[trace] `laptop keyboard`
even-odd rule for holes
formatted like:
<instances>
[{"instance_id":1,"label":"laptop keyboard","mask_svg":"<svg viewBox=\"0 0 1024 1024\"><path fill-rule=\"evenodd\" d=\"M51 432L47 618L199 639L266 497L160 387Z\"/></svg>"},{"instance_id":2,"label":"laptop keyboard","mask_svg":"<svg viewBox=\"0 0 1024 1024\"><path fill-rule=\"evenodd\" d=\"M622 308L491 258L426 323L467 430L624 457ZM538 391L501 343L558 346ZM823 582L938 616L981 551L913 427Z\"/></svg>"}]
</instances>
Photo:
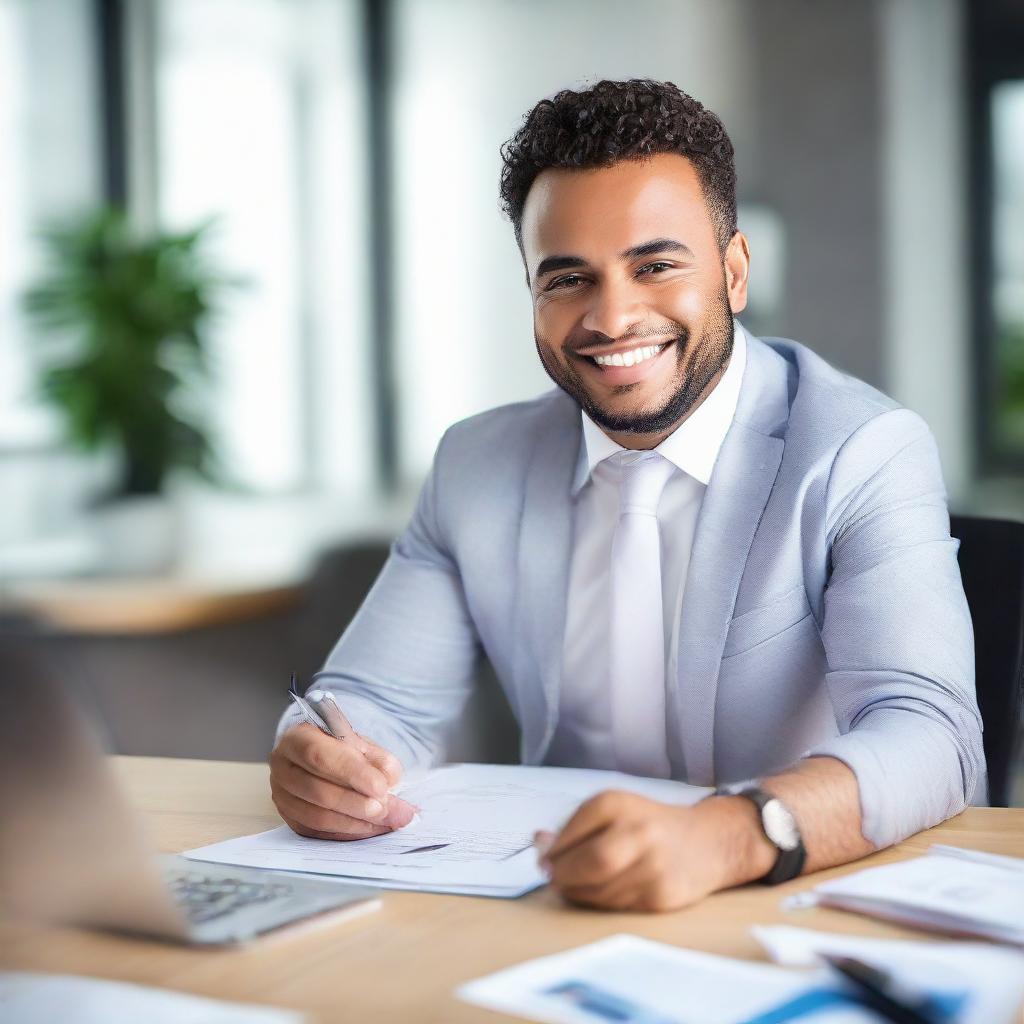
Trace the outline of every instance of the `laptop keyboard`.
<instances>
[{"instance_id":1,"label":"laptop keyboard","mask_svg":"<svg viewBox=\"0 0 1024 1024\"><path fill-rule=\"evenodd\" d=\"M199 924L218 918L247 906L266 902L291 895L293 891L292 886L283 882L257 882L247 879L207 875L200 871L176 871L167 872L165 877L172 895L183 910L191 923Z\"/></svg>"}]
</instances>

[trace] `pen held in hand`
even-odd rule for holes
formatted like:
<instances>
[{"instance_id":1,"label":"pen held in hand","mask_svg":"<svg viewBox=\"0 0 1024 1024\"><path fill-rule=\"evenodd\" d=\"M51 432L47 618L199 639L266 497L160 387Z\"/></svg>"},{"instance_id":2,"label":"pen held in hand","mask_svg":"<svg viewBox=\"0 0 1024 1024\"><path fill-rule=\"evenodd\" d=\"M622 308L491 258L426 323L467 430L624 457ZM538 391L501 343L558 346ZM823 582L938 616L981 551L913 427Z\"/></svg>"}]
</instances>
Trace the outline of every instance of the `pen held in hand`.
<instances>
[{"instance_id":1,"label":"pen held in hand","mask_svg":"<svg viewBox=\"0 0 1024 1024\"><path fill-rule=\"evenodd\" d=\"M333 736L332 732L309 703L297 693L290 690L289 696L299 709L300 714L304 721L313 726L328 736Z\"/></svg>"},{"instance_id":2,"label":"pen held in hand","mask_svg":"<svg viewBox=\"0 0 1024 1024\"><path fill-rule=\"evenodd\" d=\"M339 707L333 694L329 691L317 689L309 692L306 699L314 705L321 716L326 722L336 738L349 741L354 740L357 735L354 729Z\"/></svg>"},{"instance_id":3,"label":"pen held in hand","mask_svg":"<svg viewBox=\"0 0 1024 1024\"><path fill-rule=\"evenodd\" d=\"M358 734L340 708L333 693L327 690L315 689L307 692L307 699L316 709L319 714L325 721L336 738L354 743L364 754L368 751L366 743ZM391 802L396 801L411 808L417 814L421 811L420 807L409 803L392 793L390 797Z\"/></svg>"},{"instance_id":4,"label":"pen held in hand","mask_svg":"<svg viewBox=\"0 0 1024 1024\"><path fill-rule=\"evenodd\" d=\"M319 689L308 691L304 698L299 692L296 674L292 672L288 693L293 702L298 706L305 721L331 736L341 740L356 741L358 736L338 705L332 693Z\"/></svg>"},{"instance_id":5,"label":"pen held in hand","mask_svg":"<svg viewBox=\"0 0 1024 1024\"><path fill-rule=\"evenodd\" d=\"M329 690L315 689L308 691L305 697L299 695L296 675L292 672L288 693L299 709L304 720L329 736L352 743L365 757L369 749L368 742L359 736L340 708L333 694ZM388 814L383 825L392 828L402 828L414 823L418 818L421 808L392 793L387 798ZM408 820L402 820L408 813Z\"/></svg>"}]
</instances>

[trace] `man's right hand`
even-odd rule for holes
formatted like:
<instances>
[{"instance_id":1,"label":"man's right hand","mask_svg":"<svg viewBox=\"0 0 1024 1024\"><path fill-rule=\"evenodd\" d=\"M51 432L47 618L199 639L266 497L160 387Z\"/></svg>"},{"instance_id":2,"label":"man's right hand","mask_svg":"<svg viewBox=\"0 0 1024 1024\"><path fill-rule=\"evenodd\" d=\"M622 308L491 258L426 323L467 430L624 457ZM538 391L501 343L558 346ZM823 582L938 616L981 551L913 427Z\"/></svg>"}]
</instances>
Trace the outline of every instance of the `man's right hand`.
<instances>
[{"instance_id":1,"label":"man's right hand","mask_svg":"<svg viewBox=\"0 0 1024 1024\"><path fill-rule=\"evenodd\" d=\"M354 840L382 834L408 825L416 811L413 805L387 792L400 781L402 770L396 756L362 736L341 740L328 736L307 722L286 730L270 756L270 775L272 798L282 818L300 836L334 840Z\"/></svg>"}]
</instances>

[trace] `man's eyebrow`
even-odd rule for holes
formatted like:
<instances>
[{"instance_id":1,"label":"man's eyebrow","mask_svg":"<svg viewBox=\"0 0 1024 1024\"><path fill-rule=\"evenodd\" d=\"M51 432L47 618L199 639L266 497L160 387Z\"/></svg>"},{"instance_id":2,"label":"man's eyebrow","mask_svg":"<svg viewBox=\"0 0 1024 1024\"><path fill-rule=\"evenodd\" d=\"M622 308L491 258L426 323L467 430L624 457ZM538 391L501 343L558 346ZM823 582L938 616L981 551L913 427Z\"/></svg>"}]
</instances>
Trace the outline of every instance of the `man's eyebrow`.
<instances>
[{"instance_id":1,"label":"man's eyebrow","mask_svg":"<svg viewBox=\"0 0 1024 1024\"><path fill-rule=\"evenodd\" d=\"M693 258L694 253L688 246L678 240L667 238L658 238L627 249L619 254L621 260L632 261L661 253L679 253Z\"/></svg>"}]
</instances>

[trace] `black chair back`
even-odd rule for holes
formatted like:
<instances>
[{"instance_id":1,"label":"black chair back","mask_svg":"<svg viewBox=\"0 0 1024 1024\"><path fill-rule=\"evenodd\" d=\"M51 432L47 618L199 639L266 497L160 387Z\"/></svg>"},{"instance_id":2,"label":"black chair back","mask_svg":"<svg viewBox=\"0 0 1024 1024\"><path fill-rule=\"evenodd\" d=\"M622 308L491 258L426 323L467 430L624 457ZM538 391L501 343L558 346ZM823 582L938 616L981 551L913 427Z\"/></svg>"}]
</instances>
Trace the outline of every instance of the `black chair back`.
<instances>
[{"instance_id":1,"label":"black chair back","mask_svg":"<svg viewBox=\"0 0 1024 1024\"><path fill-rule=\"evenodd\" d=\"M958 560L974 627L977 697L984 725L984 746L988 764L990 805L1004 807L1009 805L1024 702L1024 523L966 516L951 516L951 534L960 541Z\"/></svg>"}]
</instances>

